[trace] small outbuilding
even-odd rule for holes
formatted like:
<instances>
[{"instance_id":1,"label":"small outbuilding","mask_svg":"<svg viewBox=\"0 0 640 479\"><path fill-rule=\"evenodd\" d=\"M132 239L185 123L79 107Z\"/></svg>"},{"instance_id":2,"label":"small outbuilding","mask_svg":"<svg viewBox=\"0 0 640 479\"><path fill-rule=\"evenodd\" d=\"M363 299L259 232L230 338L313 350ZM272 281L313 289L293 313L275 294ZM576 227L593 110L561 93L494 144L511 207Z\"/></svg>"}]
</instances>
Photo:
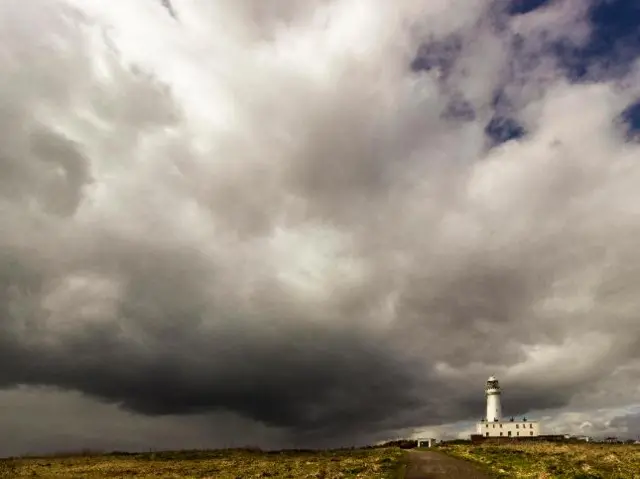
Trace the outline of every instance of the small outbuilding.
<instances>
[{"instance_id":1,"label":"small outbuilding","mask_svg":"<svg viewBox=\"0 0 640 479\"><path fill-rule=\"evenodd\" d=\"M434 438L421 438L417 439L417 447L422 448L429 448L436 444L437 440Z\"/></svg>"}]
</instances>

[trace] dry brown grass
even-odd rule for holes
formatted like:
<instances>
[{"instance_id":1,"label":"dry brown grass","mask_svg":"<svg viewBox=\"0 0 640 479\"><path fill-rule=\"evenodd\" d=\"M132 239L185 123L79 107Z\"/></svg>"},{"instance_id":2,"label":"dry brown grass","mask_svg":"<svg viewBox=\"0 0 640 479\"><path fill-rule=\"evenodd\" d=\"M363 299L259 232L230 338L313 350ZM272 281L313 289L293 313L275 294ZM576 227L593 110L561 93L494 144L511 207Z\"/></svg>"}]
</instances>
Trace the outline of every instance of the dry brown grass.
<instances>
[{"instance_id":1,"label":"dry brown grass","mask_svg":"<svg viewBox=\"0 0 640 479\"><path fill-rule=\"evenodd\" d=\"M455 457L463 458L483 465L498 477L527 478L555 478L594 479L599 478L640 479L640 446L634 445L579 443L523 443L467 445L442 445L441 450Z\"/></svg>"},{"instance_id":2,"label":"dry brown grass","mask_svg":"<svg viewBox=\"0 0 640 479\"><path fill-rule=\"evenodd\" d=\"M404 453L398 448L371 449L303 452L297 451L269 452L258 452L243 450L170 452L135 454L85 455L58 457L8 459L0 460L0 477L7 478L35 477L42 478L174 478L209 478L213 479L264 478L310 478L323 479L346 478L395 478Z\"/></svg>"}]
</instances>

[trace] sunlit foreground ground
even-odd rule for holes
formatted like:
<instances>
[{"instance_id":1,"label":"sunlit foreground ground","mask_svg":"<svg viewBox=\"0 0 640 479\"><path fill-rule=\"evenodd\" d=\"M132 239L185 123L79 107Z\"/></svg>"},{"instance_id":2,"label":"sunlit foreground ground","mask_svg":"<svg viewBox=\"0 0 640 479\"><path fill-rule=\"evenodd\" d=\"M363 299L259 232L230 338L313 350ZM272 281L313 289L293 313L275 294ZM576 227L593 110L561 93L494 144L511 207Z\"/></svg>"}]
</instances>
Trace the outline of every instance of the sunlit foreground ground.
<instances>
[{"instance_id":1,"label":"sunlit foreground ground","mask_svg":"<svg viewBox=\"0 0 640 479\"><path fill-rule=\"evenodd\" d=\"M547 443L521 443L519 444L489 445L443 445L437 449L456 457L464 458L483 465L498 477L527 478L580 478L584 479L607 478L633 479L640 478L640 445L618 445L579 443L575 444Z\"/></svg>"},{"instance_id":2,"label":"sunlit foreground ground","mask_svg":"<svg viewBox=\"0 0 640 479\"><path fill-rule=\"evenodd\" d=\"M223 479L250 478L349 478L396 478L404 452L398 448L302 452L258 452L231 450L219 451L195 451L85 456L7 459L0 460L0 477L13 478L27 477L52 478L209 478Z\"/></svg>"}]
</instances>

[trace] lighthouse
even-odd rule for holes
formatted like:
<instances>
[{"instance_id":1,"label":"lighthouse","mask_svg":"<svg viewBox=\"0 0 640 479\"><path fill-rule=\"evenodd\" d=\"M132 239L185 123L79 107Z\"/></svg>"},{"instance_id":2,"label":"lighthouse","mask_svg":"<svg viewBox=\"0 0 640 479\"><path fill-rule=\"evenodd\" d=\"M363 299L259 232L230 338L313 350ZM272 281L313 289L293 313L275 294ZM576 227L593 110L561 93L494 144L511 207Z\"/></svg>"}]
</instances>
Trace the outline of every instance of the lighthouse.
<instances>
[{"instance_id":1,"label":"lighthouse","mask_svg":"<svg viewBox=\"0 0 640 479\"><path fill-rule=\"evenodd\" d=\"M524 416L520 421L512 417L506 421L502 419L502 407L501 400L502 390L498 380L495 376L490 376L486 382L485 386L486 408L486 417L481 420L477 425L476 430L476 435L472 435L472 441L474 437L493 438L534 438L540 435L540 422L529 420Z\"/></svg>"},{"instance_id":2,"label":"lighthouse","mask_svg":"<svg viewBox=\"0 0 640 479\"><path fill-rule=\"evenodd\" d=\"M501 391L499 383L495 376L492 376L487 380L485 389L486 401L486 419L491 422L496 421L502 421L501 395Z\"/></svg>"}]
</instances>

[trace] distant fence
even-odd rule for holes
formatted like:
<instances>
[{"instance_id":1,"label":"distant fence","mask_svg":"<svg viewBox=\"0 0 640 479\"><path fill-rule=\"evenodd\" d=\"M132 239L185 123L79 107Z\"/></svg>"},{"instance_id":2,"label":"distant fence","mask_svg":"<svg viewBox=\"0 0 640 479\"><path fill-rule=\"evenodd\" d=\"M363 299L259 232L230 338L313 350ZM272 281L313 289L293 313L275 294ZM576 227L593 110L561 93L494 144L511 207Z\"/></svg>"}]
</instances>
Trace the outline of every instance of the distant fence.
<instances>
[{"instance_id":1,"label":"distant fence","mask_svg":"<svg viewBox=\"0 0 640 479\"><path fill-rule=\"evenodd\" d=\"M502 443L525 442L568 442L569 440L563 435L550 435L528 436L519 437L517 436L487 437L479 434L471 435L471 441L473 444L484 443Z\"/></svg>"},{"instance_id":2,"label":"distant fence","mask_svg":"<svg viewBox=\"0 0 640 479\"><path fill-rule=\"evenodd\" d=\"M410 449L415 448L419 445L417 440L409 440L403 439L401 440L387 441L387 442L373 446L368 446L368 448L383 448L396 447L404 449Z\"/></svg>"}]
</instances>

